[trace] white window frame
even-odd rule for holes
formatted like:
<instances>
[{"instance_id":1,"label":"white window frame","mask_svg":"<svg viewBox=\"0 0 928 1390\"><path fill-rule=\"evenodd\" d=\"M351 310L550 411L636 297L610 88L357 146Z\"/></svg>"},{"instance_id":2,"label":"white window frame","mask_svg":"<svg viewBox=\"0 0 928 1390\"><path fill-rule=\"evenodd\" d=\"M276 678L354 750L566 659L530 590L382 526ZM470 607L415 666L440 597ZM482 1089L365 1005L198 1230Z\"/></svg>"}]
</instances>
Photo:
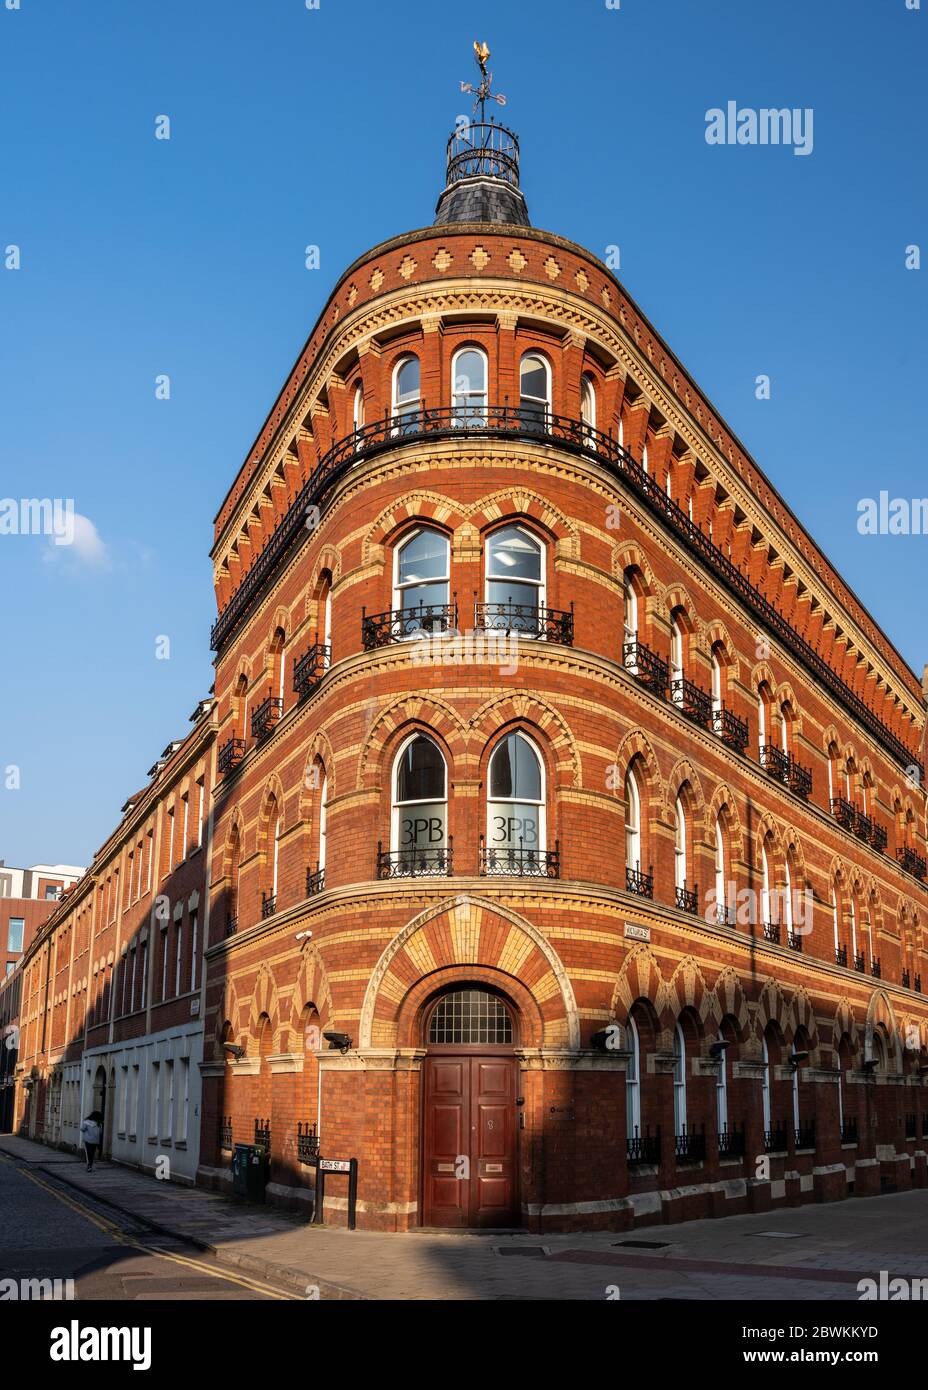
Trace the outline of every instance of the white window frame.
<instances>
[{"instance_id":1,"label":"white window frame","mask_svg":"<svg viewBox=\"0 0 928 1390\"><path fill-rule=\"evenodd\" d=\"M585 372L581 379L581 420L589 432L595 432L597 415L596 389L594 380L591 374Z\"/></svg>"},{"instance_id":2,"label":"white window frame","mask_svg":"<svg viewBox=\"0 0 928 1390\"><path fill-rule=\"evenodd\" d=\"M717 1128L719 1134L727 1132L728 1118L728 1086L727 1063L727 1048L722 1046L719 1057L719 1069L717 1074L716 1091ZM721 1042L725 1041L719 1032L718 1041Z\"/></svg>"},{"instance_id":3,"label":"white window frame","mask_svg":"<svg viewBox=\"0 0 928 1390\"><path fill-rule=\"evenodd\" d=\"M428 847L437 850L447 848L448 828L448 770L444 755L438 743L427 735L417 731L406 738L395 755L391 772L391 852L397 854L406 851L414 852L415 846L402 846L399 842L399 826L401 817L405 808L418 805L440 805L444 806L442 844ZM444 772L444 795L439 798L424 798L402 802L398 801L398 776L402 758L409 746L420 737L433 744L439 755Z\"/></svg>"},{"instance_id":4,"label":"white window frame","mask_svg":"<svg viewBox=\"0 0 928 1390\"><path fill-rule=\"evenodd\" d=\"M761 914L762 924L772 923L771 912L770 885L770 874L769 861L765 845L761 843Z\"/></svg>"},{"instance_id":5,"label":"white window frame","mask_svg":"<svg viewBox=\"0 0 928 1390\"><path fill-rule=\"evenodd\" d=\"M438 528L430 526L418 526L403 535L394 547L393 558L393 611L414 612L415 608L406 610L402 601L405 593L421 584L445 584L445 598L441 601L446 607L450 602L450 538ZM430 533L440 538L444 544L446 561L444 575L439 578L401 583L399 578L401 554L410 543L423 533Z\"/></svg>"},{"instance_id":6,"label":"white window frame","mask_svg":"<svg viewBox=\"0 0 928 1390\"><path fill-rule=\"evenodd\" d=\"M183 917L177 919L175 926L175 965L174 996L176 998L180 996L181 974L181 968L183 945Z\"/></svg>"},{"instance_id":7,"label":"white window frame","mask_svg":"<svg viewBox=\"0 0 928 1390\"><path fill-rule=\"evenodd\" d=\"M722 711L722 665L717 652L714 648L711 652L711 707L714 714ZM720 733L722 729L718 728L715 732Z\"/></svg>"},{"instance_id":8,"label":"white window frame","mask_svg":"<svg viewBox=\"0 0 928 1390\"><path fill-rule=\"evenodd\" d=\"M674 1115L675 1135L679 1136L687 1133L687 1088L686 1065L687 1059L685 1037L680 1020L676 1024L674 1036L674 1068L673 1072L674 1092Z\"/></svg>"},{"instance_id":9,"label":"white window frame","mask_svg":"<svg viewBox=\"0 0 928 1390\"><path fill-rule=\"evenodd\" d=\"M682 688L674 689L674 682L684 680L684 631L678 614L674 611L671 615L670 626L670 672L671 694L673 702L678 704L682 703L684 698Z\"/></svg>"},{"instance_id":10,"label":"white window frame","mask_svg":"<svg viewBox=\"0 0 928 1390\"><path fill-rule=\"evenodd\" d=\"M627 1138L632 1139L640 1135L641 1125L640 1049L640 1038L634 1018L630 1016L627 1029L630 1054L626 1066L626 1116Z\"/></svg>"},{"instance_id":11,"label":"white window frame","mask_svg":"<svg viewBox=\"0 0 928 1390\"><path fill-rule=\"evenodd\" d=\"M503 574L490 572L495 539L507 531L516 530L528 539L537 550L539 557L539 580L519 578L513 582L519 586L534 587L536 594L535 606L540 611L546 607L547 548L543 541L530 529L521 525L517 522L510 522L498 528L487 537L485 555L484 600L487 604L496 601L490 599L490 584L505 582L510 576Z\"/></svg>"},{"instance_id":12,"label":"white window frame","mask_svg":"<svg viewBox=\"0 0 928 1390\"><path fill-rule=\"evenodd\" d=\"M511 849L516 849L514 845L497 846L493 843L491 836L494 808L516 804L538 806L538 818L539 840L537 845L533 847L539 855L545 855L547 844L546 805L546 771L545 764L535 743L520 730L511 731L526 744L536 761L539 770L540 786L540 799L524 797L512 798L508 801L497 798L491 798L490 793L492 782L492 762L506 742L506 736L498 742L488 761L487 768L486 829L486 844L488 848L497 848L503 856ZM497 868L494 872L505 873L505 868Z\"/></svg>"},{"instance_id":13,"label":"white window frame","mask_svg":"<svg viewBox=\"0 0 928 1390\"><path fill-rule=\"evenodd\" d=\"M715 863L714 870L716 903L727 910L726 871L725 858L725 844L721 816L718 815L715 822Z\"/></svg>"},{"instance_id":14,"label":"white window frame","mask_svg":"<svg viewBox=\"0 0 928 1390\"><path fill-rule=\"evenodd\" d=\"M533 407L541 407L543 424L547 425L552 412L552 381L551 364L543 353L536 349L529 349L521 355L519 363L519 406L521 410L525 401ZM522 389L523 366L530 359L536 359L544 366L545 374L545 399L525 394Z\"/></svg>"},{"instance_id":15,"label":"white window frame","mask_svg":"<svg viewBox=\"0 0 928 1390\"><path fill-rule=\"evenodd\" d=\"M194 992L197 988L198 917L198 910L193 908L190 912L191 936L191 963L190 992Z\"/></svg>"},{"instance_id":16,"label":"white window frame","mask_svg":"<svg viewBox=\"0 0 928 1390\"><path fill-rule=\"evenodd\" d=\"M352 407L352 422L356 437L364 427L364 402L363 385L359 382L356 386L353 396ZM356 438L355 445L356 452L361 446L361 441Z\"/></svg>"},{"instance_id":17,"label":"white window frame","mask_svg":"<svg viewBox=\"0 0 928 1390\"><path fill-rule=\"evenodd\" d=\"M318 846L318 867L320 871L325 869L326 861L327 815L327 775L323 772L320 795L319 837Z\"/></svg>"},{"instance_id":18,"label":"white window frame","mask_svg":"<svg viewBox=\"0 0 928 1390\"><path fill-rule=\"evenodd\" d=\"M685 811L682 799L678 794L675 800L675 836L674 853L675 887L679 889L686 889L687 869L686 835L687 831Z\"/></svg>"},{"instance_id":19,"label":"white window frame","mask_svg":"<svg viewBox=\"0 0 928 1390\"><path fill-rule=\"evenodd\" d=\"M641 805L640 792L634 770L630 768L626 773L624 793L624 800L626 811L625 840L626 869L640 872L642 843L641 830Z\"/></svg>"},{"instance_id":20,"label":"white window frame","mask_svg":"<svg viewBox=\"0 0 928 1390\"><path fill-rule=\"evenodd\" d=\"M401 356L394 365L391 378L391 416L401 420L408 416L417 416L421 414L422 404L422 368L421 359L414 353L406 353ZM419 388L415 395L410 394L400 400L398 394L398 382L400 373L405 365L413 360L419 365ZM394 425L393 434L399 433L403 425Z\"/></svg>"},{"instance_id":21,"label":"white window frame","mask_svg":"<svg viewBox=\"0 0 928 1390\"><path fill-rule=\"evenodd\" d=\"M771 1131L771 1085L769 1049L766 1036L762 1035L762 1056L764 1069L762 1080L762 1107L763 1127L765 1132Z\"/></svg>"},{"instance_id":22,"label":"white window frame","mask_svg":"<svg viewBox=\"0 0 928 1390\"><path fill-rule=\"evenodd\" d=\"M623 646L633 643L637 643L639 626L638 597L630 572L626 570L623 576Z\"/></svg>"},{"instance_id":23,"label":"white window frame","mask_svg":"<svg viewBox=\"0 0 928 1390\"><path fill-rule=\"evenodd\" d=\"M488 391L489 369L487 353L476 344L465 344L454 352L451 364L451 385L452 423L457 427L475 419L486 419L488 407ZM460 357L468 353L474 353L481 359L483 370L483 390L457 390L457 364ZM460 409L462 414L458 415Z\"/></svg>"}]
</instances>

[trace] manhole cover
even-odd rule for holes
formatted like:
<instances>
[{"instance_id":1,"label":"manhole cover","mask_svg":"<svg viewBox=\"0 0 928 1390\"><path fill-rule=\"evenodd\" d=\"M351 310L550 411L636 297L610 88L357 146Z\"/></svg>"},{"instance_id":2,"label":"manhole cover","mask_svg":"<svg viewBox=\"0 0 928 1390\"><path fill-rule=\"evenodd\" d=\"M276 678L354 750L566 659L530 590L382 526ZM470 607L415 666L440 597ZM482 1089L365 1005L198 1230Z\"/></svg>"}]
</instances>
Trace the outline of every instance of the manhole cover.
<instances>
[{"instance_id":1,"label":"manhole cover","mask_svg":"<svg viewBox=\"0 0 928 1390\"><path fill-rule=\"evenodd\" d=\"M545 1258L549 1252L545 1246L522 1246L520 1247L496 1247L496 1253L501 1256L517 1256L531 1258Z\"/></svg>"},{"instance_id":2,"label":"manhole cover","mask_svg":"<svg viewBox=\"0 0 928 1390\"><path fill-rule=\"evenodd\" d=\"M646 1249L652 1249L667 1248L670 1243L664 1242L641 1240L625 1240L625 1241L613 1243L617 1247L626 1247Z\"/></svg>"}]
</instances>

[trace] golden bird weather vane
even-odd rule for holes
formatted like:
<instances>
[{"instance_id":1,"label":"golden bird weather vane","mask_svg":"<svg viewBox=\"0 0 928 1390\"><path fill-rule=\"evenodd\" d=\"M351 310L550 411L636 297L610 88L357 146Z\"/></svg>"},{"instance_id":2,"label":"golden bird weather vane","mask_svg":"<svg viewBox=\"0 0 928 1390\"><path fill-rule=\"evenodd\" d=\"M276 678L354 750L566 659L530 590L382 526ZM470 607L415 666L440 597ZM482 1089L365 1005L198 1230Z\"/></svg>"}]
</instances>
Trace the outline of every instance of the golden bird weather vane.
<instances>
[{"instance_id":1,"label":"golden bird weather vane","mask_svg":"<svg viewBox=\"0 0 928 1390\"><path fill-rule=\"evenodd\" d=\"M473 46L475 57L481 72L481 83L475 88L472 84L461 81L460 87L462 92L476 95L473 110L475 115L480 106L480 119L482 124L485 116L485 104L487 100L494 100L500 105L506 105L506 96L492 92L492 74L487 71L486 64L490 57L490 48L485 42L481 43L475 40Z\"/></svg>"}]
</instances>

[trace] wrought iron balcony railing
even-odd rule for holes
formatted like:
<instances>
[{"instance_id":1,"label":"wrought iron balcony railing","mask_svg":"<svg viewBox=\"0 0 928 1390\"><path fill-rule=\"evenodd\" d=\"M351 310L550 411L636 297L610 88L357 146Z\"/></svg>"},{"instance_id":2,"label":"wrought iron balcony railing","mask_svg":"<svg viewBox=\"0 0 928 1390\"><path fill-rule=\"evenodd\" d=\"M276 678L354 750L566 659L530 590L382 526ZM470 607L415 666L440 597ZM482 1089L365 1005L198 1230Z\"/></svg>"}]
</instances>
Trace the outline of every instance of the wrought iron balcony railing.
<instances>
[{"instance_id":1,"label":"wrought iron balcony railing","mask_svg":"<svg viewBox=\"0 0 928 1390\"><path fill-rule=\"evenodd\" d=\"M684 714L698 724L707 727L712 719L712 708L710 695L685 677L670 682L670 700Z\"/></svg>"},{"instance_id":2,"label":"wrought iron balcony railing","mask_svg":"<svg viewBox=\"0 0 928 1390\"><path fill-rule=\"evenodd\" d=\"M680 910L692 913L698 913L698 885L694 885L691 891L684 885L675 888L676 907Z\"/></svg>"},{"instance_id":3,"label":"wrought iron balcony railing","mask_svg":"<svg viewBox=\"0 0 928 1390\"><path fill-rule=\"evenodd\" d=\"M517 846L486 846L482 835L480 841L480 874L486 876L497 876L558 878L560 874L559 840L555 840L555 847L551 850L541 850L533 848L525 848L522 842Z\"/></svg>"},{"instance_id":4,"label":"wrought iron balcony railing","mask_svg":"<svg viewBox=\"0 0 928 1390\"><path fill-rule=\"evenodd\" d=\"M638 1165L659 1165L661 1158L661 1139L659 1126L653 1137L650 1132L650 1127L647 1127L644 1135L640 1135L637 1125L632 1136L628 1136L626 1142L627 1162L629 1166Z\"/></svg>"},{"instance_id":5,"label":"wrought iron balcony railing","mask_svg":"<svg viewBox=\"0 0 928 1390\"><path fill-rule=\"evenodd\" d=\"M295 662L293 670L293 689L299 699L305 698L318 686L331 661L331 646L317 641Z\"/></svg>"},{"instance_id":6,"label":"wrought iron balcony railing","mask_svg":"<svg viewBox=\"0 0 928 1390\"><path fill-rule=\"evenodd\" d=\"M669 676L669 665L641 641L625 642L623 649L623 661L624 669L634 676L639 683L661 699L665 697Z\"/></svg>"},{"instance_id":7,"label":"wrought iron balcony railing","mask_svg":"<svg viewBox=\"0 0 928 1390\"><path fill-rule=\"evenodd\" d=\"M866 966L865 963L865 957L863 952L855 953L854 960L854 969L859 973L865 973Z\"/></svg>"},{"instance_id":8,"label":"wrought iron balcony railing","mask_svg":"<svg viewBox=\"0 0 928 1390\"><path fill-rule=\"evenodd\" d=\"M306 875L306 896L310 897L325 890L325 868L317 866L316 871L307 868Z\"/></svg>"},{"instance_id":9,"label":"wrought iron balcony railing","mask_svg":"<svg viewBox=\"0 0 928 1390\"><path fill-rule=\"evenodd\" d=\"M653 868L646 874L638 868L626 868L626 890L642 897L653 899Z\"/></svg>"},{"instance_id":10,"label":"wrought iron balcony railing","mask_svg":"<svg viewBox=\"0 0 928 1390\"><path fill-rule=\"evenodd\" d=\"M811 769L800 764L790 754L787 767L787 782L791 790L797 795L804 799L808 799L812 791L813 782Z\"/></svg>"},{"instance_id":11,"label":"wrought iron balcony railing","mask_svg":"<svg viewBox=\"0 0 928 1390\"><path fill-rule=\"evenodd\" d=\"M276 911L276 894L270 896L262 892L261 913L262 919L268 918L274 915Z\"/></svg>"},{"instance_id":12,"label":"wrought iron balcony railing","mask_svg":"<svg viewBox=\"0 0 928 1390\"><path fill-rule=\"evenodd\" d=\"M671 499L663 486L610 435L597 430L584 421L545 412L529 421L519 406L487 406L472 418L462 419L460 408L427 409L424 400L420 409L406 419L387 415L335 441L319 460L220 615L210 635L214 651L221 650L246 617L296 542L307 537L306 512L311 505L322 506L341 477L357 464L381 453L427 441L454 440L471 435L488 438L538 441L590 459L630 489L689 552L704 564L766 629L774 634L903 767L921 766L918 758L805 640L739 568L713 542L708 533Z\"/></svg>"},{"instance_id":13,"label":"wrought iron balcony railing","mask_svg":"<svg viewBox=\"0 0 928 1390\"><path fill-rule=\"evenodd\" d=\"M897 849L896 858L903 870L911 874L919 880L924 879L926 872L926 859L909 847L901 847Z\"/></svg>"},{"instance_id":14,"label":"wrought iron balcony railing","mask_svg":"<svg viewBox=\"0 0 928 1390\"><path fill-rule=\"evenodd\" d=\"M794 1132L794 1141L796 1149L815 1149L815 1131L814 1126L806 1126L804 1127L797 1127Z\"/></svg>"},{"instance_id":15,"label":"wrought iron balcony railing","mask_svg":"<svg viewBox=\"0 0 928 1390\"><path fill-rule=\"evenodd\" d=\"M848 1117L842 1123L840 1128L841 1142L845 1144L854 1144L858 1143L858 1122L856 1117Z\"/></svg>"},{"instance_id":16,"label":"wrought iron balcony railing","mask_svg":"<svg viewBox=\"0 0 928 1390\"><path fill-rule=\"evenodd\" d=\"M907 968L903 968L901 972L901 983L904 988L911 988L911 979L909 970Z\"/></svg>"},{"instance_id":17,"label":"wrought iron balcony railing","mask_svg":"<svg viewBox=\"0 0 928 1390\"><path fill-rule=\"evenodd\" d=\"M871 961L871 976L877 979L881 979L881 962L880 958L873 958Z\"/></svg>"},{"instance_id":18,"label":"wrought iron balcony railing","mask_svg":"<svg viewBox=\"0 0 928 1390\"><path fill-rule=\"evenodd\" d=\"M735 751L744 754L749 741L749 730L748 723L723 707L713 711L713 727L715 732L721 736L723 742Z\"/></svg>"},{"instance_id":19,"label":"wrought iron balcony railing","mask_svg":"<svg viewBox=\"0 0 928 1390\"><path fill-rule=\"evenodd\" d=\"M763 768L778 780L787 783L789 775L789 758L778 745L762 744L760 750L760 763Z\"/></svg>"},{"instance_id":20,"label":"wrought iron balcony railing","mask_svg":"<svg viewBox=\"0 0 928 1390\"><path fill-rule=\"evenodd\" d=\"M872 839L873 825L871 818L855 807L854 810L853 833L860 839L869 843Z\"/></svg>"},{"instance_id":21,"label":"wrought iron balcony railing","mask_svg":"<svg viewBox=\"0 0 928 1390\"><path fill-rule=\"evenodd\" d=\"M217 768L220 774L227 775L235 769L245 756L246 748L245 740L238 738L231 738L220 747L217 758Z\"/></svg>"},{"instance_id":22,"label":"wrought iron balcony railing","mask_svg":"<svg viewBox=\"0 0 928 1390\"><path fill-rule=\"evenodd\" d=\"M542 606L509 602L475 603L474 628L480 632L501 632L573 646L574 637L574 619L573 608L568 612Z\"/></svg>"},{"instance_id":23,"label":"wrought iron balcony railing","mask_svg":"<svg viewBox=\"0 0 928 1390\"><path fill-rule=\"evenodd\" d=\"M790 949L796 952L801 953L803 949L802 940L802 936L798 933L792 930L788 930L787 937L787 943Z\"/></svg>"},{"instance_id":24,"label":"wrought iron balcony railing","mask_svg":"<svg viewBox=\"0 0 928 1390\"><path fill-rule=\"evenodd\" d=\"M413 640L423 635L437 635L457 630L458 614L456 601L448 604L420 604L412 607L370 615L362 610L362 645L365 650L373 650L393 643Z\"/></svg>"},{"instance_id":25,"label":"wrought iron balcony railing","mask_svg":"<svg viewBox=\"0 0 928 1390\"><path fill-rule=\"evenodd\" d=\"M744 1126L730 1130L726 1126L717 1136L718 1150L720 1158L730 1158L743 1157L746 1151L746 1143Z\"/></svg>"},{"instance_id":26,"label":"wrought iron balcony railing","mask_svg":"<svg viewBox=\"0 0 928 1390\"><path fill-rule=\"evenodd\" d=\"M769 1129L764 1131L764 1151L768 1153L785 1151L787 1147L787 1129L784 1121Z\"/></svg>"},{"instance_id":27,"label":"wrought iron balcony railing","mask_svg":"<svg viewBox=\"0 0 928 1390\"><path fill-rule=\"evenodd\" d=\"M283 711L283 700L278 697L269 696L265 699L252 711L251 720L251 729L252 735L256 740L264 737L270 732L280 719Z\"/></svg>"},{"instance_id":28,"label":"wrought iron balcony railing","mask_svg":"<svg viewBox=\"0 0 928 1390\"><path fill-rule=\"evenodd\" d=\"M305 1164L314 1162L320 1155L319 1140L316 1123L298 1122L297 1145L297 1153L298 1161Z\"/></svg>"},{"instance_id":29,"label":"wrought iron balcony railing","mask_svg":"<svg viewBox=\"0 0 928 1390\"><path fill-rule=\"evenodd\" d=\"M448 847L426 848L404 848L393 851L384 851L382 842L378 842L377 857L377 880L411 877L452 876L453 852L452 837L448 836Z\"/></svg>"},{"instance_id":30,"label":"wrought iron balcony railing","mask_svg":"<svg viewBox=\"0 0 928 1390\"><path fill-rule=\"evenodd\" d=\"M856 809L849 801L842 797L831 797L831 811L837 821L844 829L853 832L856 815Z\"/></svg>"},{"instance_id":31,"label":"wrought iron balcony railing","mask_svg":"<svg viewBox=\"0 0 928 1390\"><path fill-rule=\"evenodd\" d=\"M840 966L846 967L848 963L848 951L846 945L839 945L835 950L835 956L836 964Z\"/></svg>"},{"instance_id":32,"label":"wrought iron balcony railing","mask_svg":"<svg viewBox=\"0 0 928 1390\"><path fill-rule=\"evenodd\" d=\"M254 1145L264 1148L265 1152L269 1154L271 1150L271 1132L270 1119L267 1118L262 1121L256 1118L254 1122Z\"/></svg>"},{"instance_id":33,"label":"wrought iron balcony railing","mask_svg":"<svg viewBox=\"0 0 928 1390\"><path fill-rule=\"evenodd\" d=\"M682 1132L674 1136L674 1146L675 1158L681 1161L700 1162L704 1160L706 1155L706 1146L704 1125L700 1132L690 1132L685 1126Z\"/></svg>"},{"instance_id":34,"label":"wrought iron balcony railing","mask_svg":"<svg viewBox=\"0 0 928 1390\"><path fill-rule=\"evenodd\" d=\"M227 916L225 930L225 934L227 937L233 935L237 929L238 922L238 918L236 914L231 914Z\"/></svg>"},{"instance_id":35,"label":"wrought iron balcony railing","mask_svg":"<svg viewBox=\"0 0 928 1390\"><path fill-rule=\"evenodd\" d=\"M763 925L763 937L765 941L779 944L780 940L780 923L766 922Z\"/></svg>"},{"instance_id":36,"label":"wrought iron balcony railing","mask_svg":"<svg viewBox=\"0 0 928 1390\"><path fill-rule=\"evenodd\" d=\"M879 853L884 853L887 847L888 835L886 828L878 824L874 820L870 841L871 846Z\"/></svg>"}]
</instances>

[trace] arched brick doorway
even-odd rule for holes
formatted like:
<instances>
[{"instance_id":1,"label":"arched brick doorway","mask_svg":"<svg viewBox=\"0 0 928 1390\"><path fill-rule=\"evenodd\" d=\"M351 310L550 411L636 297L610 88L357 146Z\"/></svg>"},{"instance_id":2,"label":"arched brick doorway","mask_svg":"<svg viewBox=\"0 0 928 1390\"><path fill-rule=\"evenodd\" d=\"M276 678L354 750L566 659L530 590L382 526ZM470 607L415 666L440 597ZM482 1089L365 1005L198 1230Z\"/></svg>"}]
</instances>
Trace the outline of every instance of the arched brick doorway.
<instances>
[{"instance_id":1,"label":"arched brick doorway","mask_svg":"<svg viewBox=\"0 0 928 1390\"><path fill-rule=\"evenodd\" d=\"M518 1040L518 1017L513 1004L497 992L476 984L457 984L431 1000L422 1013L422 1040L427 1052L423 1063L422 1172L422 1225L455 1229L504 1228L520 1225L518 1182L518 1108L519 1068L514 1048Z\"/></svg>"}]
</instances>

